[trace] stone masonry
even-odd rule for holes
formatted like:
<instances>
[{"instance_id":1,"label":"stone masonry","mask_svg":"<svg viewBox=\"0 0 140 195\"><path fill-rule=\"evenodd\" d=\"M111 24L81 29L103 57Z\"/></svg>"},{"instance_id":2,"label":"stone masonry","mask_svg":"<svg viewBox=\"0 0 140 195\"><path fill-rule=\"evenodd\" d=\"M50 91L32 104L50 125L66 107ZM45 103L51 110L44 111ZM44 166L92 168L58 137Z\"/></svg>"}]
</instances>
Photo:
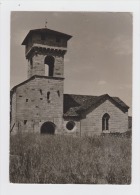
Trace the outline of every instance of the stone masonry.
<instances>
[{"instance_id":1,"label":"stone masonry","mask_svg":"<svg viewBox=\"0 0 140 195\"><path fill-rule=\"evenodd\" d=\"M40 78L36 77L32 80L31 80L23 85L22 85L16 89L16 97L14 93L14 95L12 101L12 102L16 102L16 104L13 103L12 110L12 112L16 114L12 114L12 123L16 123L15 128L16 131L20 130L21 131L39 131L40 127L44 121L53 121L51 122L57 121L55 122L57 129L61 129L62 125L63 111L63 79L58 79ZM15 112L16 109L16 113Z\"/></svg>"},{"instance_id":2,"label":"stone masonry","mask_svg":"<svg viewBox=\"0 0 140 195\"><path fill-rule=\"evenodd\" d=\"M11 131L12 133L23 132L30 132L54 134L72 134L80 136L85 135L91 135L105 133L113 133L117 132L122 133L128 130L128 110L129 108L123 101L116 97L111 97L107 94L100 96L91 96L64 94L64 57L67 51L67 41L72 37L66 34L45 28L46 29L38 29L32 30L28 33L21 45L25 45L25 55L28 62L28 71L27 69L28 79L14 87L11 91ZM46 66L48 71L46 76Z\"/></svg>"}]
</instances>

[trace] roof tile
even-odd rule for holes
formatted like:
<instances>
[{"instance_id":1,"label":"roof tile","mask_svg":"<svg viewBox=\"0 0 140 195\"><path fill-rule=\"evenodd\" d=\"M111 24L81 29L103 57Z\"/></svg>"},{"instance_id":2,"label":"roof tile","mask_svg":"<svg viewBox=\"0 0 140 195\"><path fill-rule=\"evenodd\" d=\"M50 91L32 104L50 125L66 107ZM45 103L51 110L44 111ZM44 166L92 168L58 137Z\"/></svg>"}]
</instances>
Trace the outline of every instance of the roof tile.
<instances>
[{"instance_id":1,"label":"roof tile","mask_svg":"<svg viewBox=\"0 0 140 195\"><path fill-rule=\"evenodd\" d=\"M87 111L91 108L94 109L104 102L107 98L108 99L120 109L124 112L128 111L128 107L129 108L120 98L116 97L111 97L107 94L106 94L99 96L94 96L80 95L68 94L64 94L64 117L80 117L83 112Z\"/></svg>"}]
</instances>

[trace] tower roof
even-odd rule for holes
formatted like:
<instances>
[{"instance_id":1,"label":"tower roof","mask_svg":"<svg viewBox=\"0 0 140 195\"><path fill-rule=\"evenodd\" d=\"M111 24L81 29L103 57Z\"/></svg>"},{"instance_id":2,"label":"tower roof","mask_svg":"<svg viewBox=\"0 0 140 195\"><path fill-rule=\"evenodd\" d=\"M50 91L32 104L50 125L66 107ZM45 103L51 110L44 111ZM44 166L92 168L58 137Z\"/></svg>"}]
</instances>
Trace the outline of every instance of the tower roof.
<instances>
[{"instance_id":1,"label":"tower roof","mask_svg":"<svg viewBox=\"0 0 140 195\"><path fill-rule=\"evenodd\" d=\"M22 45L26 45L27 41L32 35L34 33L45 33L49 35L51 34L52 35L56 35L61 37L65 37L68 41L72 36L64 33L53 30L46 28L42 28L40 29L36 29L30 30L26 37L25 38L22 43Z\"/></svg>"}]
</instances>

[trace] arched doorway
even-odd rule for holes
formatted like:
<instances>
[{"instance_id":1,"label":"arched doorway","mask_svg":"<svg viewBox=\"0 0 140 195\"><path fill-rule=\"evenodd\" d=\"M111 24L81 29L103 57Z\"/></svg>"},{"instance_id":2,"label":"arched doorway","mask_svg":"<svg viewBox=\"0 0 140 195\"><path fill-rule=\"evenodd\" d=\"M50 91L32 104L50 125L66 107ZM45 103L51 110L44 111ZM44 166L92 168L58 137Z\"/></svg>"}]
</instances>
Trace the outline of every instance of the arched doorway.
<instances>
[{"instance_id":1,"label":"arched doorway","mask_svg":"<svg viewBox=\"0 0 140 195\"><path fill-rule=\"evenodd\" d=\"M44 134L54 134L55 132L55 127L56 127L54 123L50 122L46 122L42 124L41 129L41 133Z\"/></svg>"},{"instance_id":2,"label":"arched doorway","mask_svg":"<svg viewBox=\"0 0 140 195\"><path fill-rule=\"evenodd\" d=\"M102 131L104 131L109 130L109 121L110 117L108 113L105 113L102 118Z\"/></svg>"},{"instance_id":3,"label":"arched doorway","mask_svg":"<svg viewBox=\"0 0 140 195\"><path fill-rule=\"evenodd\" d=\"M44 60L45 68L45 75L48 76L53 76L54 72L54 57L52 56L46 56Z\"/></svg>"}]
</instances>

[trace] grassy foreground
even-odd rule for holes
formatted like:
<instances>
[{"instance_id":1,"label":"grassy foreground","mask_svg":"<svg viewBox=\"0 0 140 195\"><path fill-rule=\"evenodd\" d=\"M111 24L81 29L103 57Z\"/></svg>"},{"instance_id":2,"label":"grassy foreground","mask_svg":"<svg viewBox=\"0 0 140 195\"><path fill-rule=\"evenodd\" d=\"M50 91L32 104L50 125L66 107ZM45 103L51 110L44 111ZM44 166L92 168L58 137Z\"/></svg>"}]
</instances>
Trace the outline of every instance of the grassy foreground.
<instances>
[{"instance_id":1,"label":"grassy foreground","mask_svg":"<svg viewBox=\"0 0 140 195\"><path fill-rule=\"evenodd\" d=\"M21 135L15 135L11 136L10 141L10 182L15 183L46 183L61 184L65 183L80 184L130 184L131 180L131 136L108 135L104 136L94 137L76 137L55 135L53 136L49 135L27 134Z\"/></svg>"}]
</instances>

